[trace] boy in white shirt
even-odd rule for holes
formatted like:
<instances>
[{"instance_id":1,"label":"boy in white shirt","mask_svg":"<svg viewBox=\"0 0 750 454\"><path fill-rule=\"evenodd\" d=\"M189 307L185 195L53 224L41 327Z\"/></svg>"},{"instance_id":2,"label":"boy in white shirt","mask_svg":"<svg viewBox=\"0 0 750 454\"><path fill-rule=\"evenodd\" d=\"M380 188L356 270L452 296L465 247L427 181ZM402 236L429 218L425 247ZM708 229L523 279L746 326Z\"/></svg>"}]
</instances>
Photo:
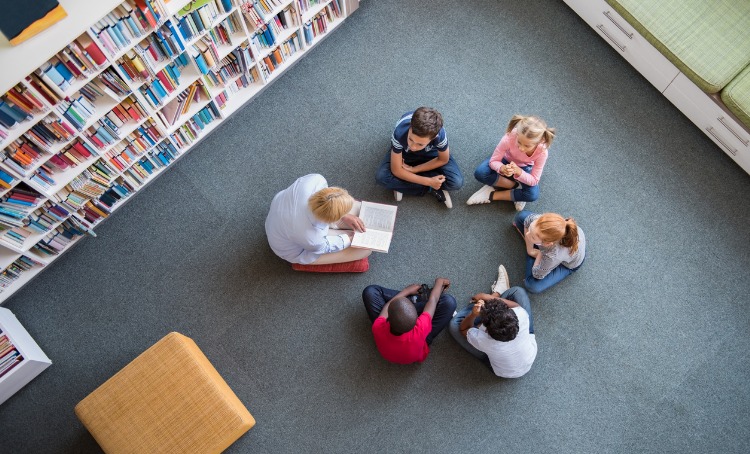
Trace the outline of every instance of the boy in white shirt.
<instances>
[{"instance_id":1,"label":"boy in white shirt","mask_svg":"<svg viewBox=\"0 0 750 454\"><path fill-rule=\"evenodd\" d=\"M525 290L520 287L508 288L508 279L506 269L500 265L498 279L493 285L491 294L479 293L472 297L472 302L454 316L449 326L450 333L461 346L492 369L497 376L505 378L519 378L529 371L536 357L537 349L529 298Z\"/></svg>"}]
</instances>

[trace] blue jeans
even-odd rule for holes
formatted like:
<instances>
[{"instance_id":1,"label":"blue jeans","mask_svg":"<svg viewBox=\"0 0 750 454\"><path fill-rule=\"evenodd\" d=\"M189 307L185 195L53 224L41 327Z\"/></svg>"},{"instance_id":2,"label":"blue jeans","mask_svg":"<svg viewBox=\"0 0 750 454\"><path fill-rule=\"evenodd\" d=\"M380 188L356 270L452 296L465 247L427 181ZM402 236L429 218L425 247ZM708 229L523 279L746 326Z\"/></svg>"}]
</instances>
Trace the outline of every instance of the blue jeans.
<instances>
[{"instance_id":1,"label":"blue jeans","mask_svg":"<svg viewBox=\"0 0 750 454\"><path fill-rule=\"evenodd\" d=\"M470 303L466 307L459 311L451 321L449 327L449 332L458 344L474 356L482 361L486 365L491 368L491 365L488 356L483 352L477 349L470 344L467 339L460 331L460 326L463 320L471 313L474 303ZM517 303L526 310L529 316L529 333L534 333L532 312L529 298L525 290L520 287L512 287L504 292L500 297ZM475 328L482 323L481 317L476 317L474 324Z\"/></svg>"},{"instance_id":2,"label":"blue jeans","mask_svg":"<svg viewBox=\"0 0 750 454\"><path fill-rule=\"evenodd\" d=\"M494 187L499 177L505 178L511 181L517 181L512 178L506 177L491 169L489 165L490 159L488 158L477 167L474 173L475 178L486 185ZM531 186L525 185L524 183L518 182L522 187L511 190L511 199L514 201L532 202L537 200L539 196L539 185ZM533 166L520 167L526 172L531 172ZM507 160L503 159L503 164L508 164Z\"/></svg>"},{"instance_id":3,"label":"blue jeans","mask_svg":"<svg viewBox=\"0 0 750 454\"><path fill-rule=\"evenodd\" d=\"M391 164L391 151L389 150L376 175L376 182L384 187L409 195L415 195L422 196L431 190L431 187L409 182L398 178L392 174L390 166ZM464 183L463 175L454 158L451 155L448 162L441 167L425 172L417 174L426 177L432 177L438 175L444 175L446 178L440 189L448 191L455 191L461 188ZM417 158L403 161L410 165L415 166L433 159L431 158L423 159Z\"/></svg>"},{"instance_id":4,"label":"blue jeans","mask_svg":"<svg viewBox=\"0 0 750 454\"><path fill-rule=\"evenodd\" d=\"M375 285L370 285L364 289L362 296L365 308L371 321L373 323L380 314L385 304L395 296L399 291ZM432 329L426 340L427 344L431 344L432 340L450 323L452 315L456 308L457 303L454 297L449 294L443 293L438 301L432 321ZM420 300L418 296L410 297L414 304L418 314L422 313L426 304L427 300Z\"/></svg>"},{"instance_id":5,"label":"blue jeans","mask_svg":"<svg viewBox=\"0 0 750 454\"><path fill-rule=\"evenodd\" d=\"M525 274L524 285L529 293L540 293L548 289L557 284L570 275L578 270L584 263L573 269L570 269L561 264L549 272L544 278L540 279L533 277L532 270L536 259L526 254ZM525 219L533 213L529 211L525 210L516 214L514 221L514 225L523 235Z\"/></svg>"}]
</instances>

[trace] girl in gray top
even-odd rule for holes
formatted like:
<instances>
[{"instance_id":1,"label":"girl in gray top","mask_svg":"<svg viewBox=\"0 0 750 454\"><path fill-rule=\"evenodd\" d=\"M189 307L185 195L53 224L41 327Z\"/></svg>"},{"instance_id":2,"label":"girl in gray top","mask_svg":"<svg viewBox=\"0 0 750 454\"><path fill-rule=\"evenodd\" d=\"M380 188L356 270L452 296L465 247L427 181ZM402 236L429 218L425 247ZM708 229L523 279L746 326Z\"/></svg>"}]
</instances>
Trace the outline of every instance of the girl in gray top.
<instances>
[{"instance_id":1,"label":"girl in gray top","mask_svg":"<svg viewBox=\"0 0 750 454\"><path fill-rule=\"evenodd\" d=\"M514 219L514 225L525 240L527 255L524 285L530 293L539 293L555 285L574 272L583 264L585 257L585 237L583 231L577 225L573 218L564 218L560 215L554 213L534 214L528 211L520 211Z\"/></svg>"}]
</instances>

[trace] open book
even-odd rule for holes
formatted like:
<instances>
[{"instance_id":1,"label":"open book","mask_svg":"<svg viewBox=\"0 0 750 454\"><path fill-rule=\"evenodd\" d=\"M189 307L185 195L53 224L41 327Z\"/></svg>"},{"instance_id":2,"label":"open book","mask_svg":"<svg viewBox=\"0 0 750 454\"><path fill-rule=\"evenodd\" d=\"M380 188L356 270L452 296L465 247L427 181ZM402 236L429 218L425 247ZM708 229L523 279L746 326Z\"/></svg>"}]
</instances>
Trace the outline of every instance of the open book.
<instances>
[{"instance_id":1,"label":"open book","mask_svg":"<svg viewBox=\"0 0 750 454\"><path fill-rule=\"evenodd\" d=\"M363 201L361 205L359 216L366 228L366 233L356 232L355 231L351 246L357 248L363 248L375 251L387 253L392 239L397 209L396 205L389 205Z\"/></svg>"}]
</instances>

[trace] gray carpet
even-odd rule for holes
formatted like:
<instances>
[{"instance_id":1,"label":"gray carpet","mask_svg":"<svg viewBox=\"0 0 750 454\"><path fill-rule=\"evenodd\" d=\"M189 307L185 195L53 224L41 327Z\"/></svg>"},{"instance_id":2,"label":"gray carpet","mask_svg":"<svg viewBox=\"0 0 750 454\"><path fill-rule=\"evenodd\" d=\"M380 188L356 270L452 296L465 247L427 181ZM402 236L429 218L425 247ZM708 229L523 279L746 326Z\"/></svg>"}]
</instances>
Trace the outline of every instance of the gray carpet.
<instances>
[{"instance_id":1,"label":"gray carpet","mask_svg":"<svg viewBox=\"0 0 750 454\"><path fill-rule=\"evenodd\" d=\"M227 452L641 452L750 452L750 314L748 308L750 256L750 177L561 2L368 0L340 29L103 225L97 238L87 239L6 302L53 361L53 366L0 407L3 453L99 452L98 446L72 413L76 403L154 342L173 330L193 338L255 417L258 424ZM558 129L533 212L555 211L576 218L587 235L589 256L581 271L532 301L539 353L531 372L518 380L498 379L443 332L435 341L429 358L422 365L400 366L387 363L376 352L359 294L370 282L397 288L443 275L452 279L452 292L463 304L473 292L488 290L502 262L516 284L523 276L523 244L510 225L514 211L510 204L468 207L463 203L481 185L472 178L474 167L492 152L512 114L537 113ZM443 112L451 150L465 174L467 185L454 195L455 208L449 211L432 199L404 197L390 254L373 254L370 271L359 276L297 274L272 254L264 238L263 223L272 196L302 174L317 172L363 199L392 203L391 193L375 185L374 173L388 146L391 129L401 114L420 105L434 106Z\"/></svg>"}]
</instances>

